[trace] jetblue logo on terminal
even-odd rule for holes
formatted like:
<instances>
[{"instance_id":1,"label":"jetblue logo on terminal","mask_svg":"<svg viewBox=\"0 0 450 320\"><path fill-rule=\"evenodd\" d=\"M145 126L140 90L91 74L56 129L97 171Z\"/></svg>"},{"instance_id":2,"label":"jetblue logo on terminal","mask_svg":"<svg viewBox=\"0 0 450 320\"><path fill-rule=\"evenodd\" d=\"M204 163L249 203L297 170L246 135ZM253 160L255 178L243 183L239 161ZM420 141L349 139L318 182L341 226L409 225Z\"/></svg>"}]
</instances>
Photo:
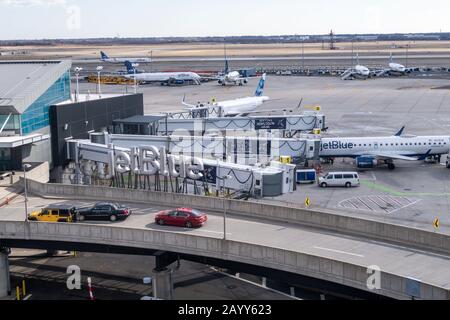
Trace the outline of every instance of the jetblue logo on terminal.
<instances>
[{"instance_id":1,"label":"jetblue logo on terminal","mask_svg":"<svg viewBox=\"0 0 450 320\"><path fill-rule=\"evenodd\" d=\"M356 146L352 143L344 143L340 141L329 141L331 142L323 143L321 145L321 151L326 150L349 149L352 149Z\"/></svg>"}]
</instances>

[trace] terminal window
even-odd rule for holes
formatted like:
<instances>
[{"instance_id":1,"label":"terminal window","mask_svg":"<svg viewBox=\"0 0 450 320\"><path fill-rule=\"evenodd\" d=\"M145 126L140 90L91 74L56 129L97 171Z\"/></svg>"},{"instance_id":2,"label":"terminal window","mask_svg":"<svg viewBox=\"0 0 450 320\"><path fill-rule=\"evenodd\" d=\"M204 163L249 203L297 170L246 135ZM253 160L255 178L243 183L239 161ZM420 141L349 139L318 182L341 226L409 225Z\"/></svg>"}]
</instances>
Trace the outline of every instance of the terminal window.
<instances>
[{"instance_id":1,"label":"terminal window","mask_svg":"<svg viewBox=\"0 0 450 320\"><path fill-rule=\"evenodd\" d=\"M22 128L22 134L26 135L49 126L50 122L49 113L50 106L70 99L70 76L68 71L59 79L39 98L23 113L21 118Z\"/></svg>"}]
</instances>

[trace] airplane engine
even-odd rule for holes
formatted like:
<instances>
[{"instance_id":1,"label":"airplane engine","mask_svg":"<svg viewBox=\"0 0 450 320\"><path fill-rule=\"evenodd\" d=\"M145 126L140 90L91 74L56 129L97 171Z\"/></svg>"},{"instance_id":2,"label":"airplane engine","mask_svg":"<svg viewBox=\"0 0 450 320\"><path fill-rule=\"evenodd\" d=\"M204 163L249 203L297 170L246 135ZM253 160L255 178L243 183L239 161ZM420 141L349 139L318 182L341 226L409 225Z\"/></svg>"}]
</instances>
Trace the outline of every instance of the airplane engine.
<instances>
[{"instance_id":1,"label":"airplane engine","mask_svg":"<svg viewBox=\"0 0 450 320\"><path fill-rule=\"evenodd\" d=\"M364 168L368 169L373 168L378 164L376 159L374 158L376 157L366 156L361 156L356 158L356 166L359 168Z\"/></svg>"}]
</instances>

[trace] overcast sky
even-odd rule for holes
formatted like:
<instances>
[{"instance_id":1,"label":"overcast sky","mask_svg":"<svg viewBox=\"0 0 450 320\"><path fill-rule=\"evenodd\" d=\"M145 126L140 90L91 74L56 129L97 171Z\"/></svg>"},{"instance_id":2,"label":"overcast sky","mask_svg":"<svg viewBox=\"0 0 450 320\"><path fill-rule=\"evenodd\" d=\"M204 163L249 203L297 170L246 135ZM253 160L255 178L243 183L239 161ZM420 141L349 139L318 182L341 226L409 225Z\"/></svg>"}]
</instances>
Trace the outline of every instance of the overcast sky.
<instances>
[{"instance_id":1,"label":"overcast sky","mask_svg":"<svg viewBox=\"0 0 450 320\"><path fill-rule=\"evenodd\" d=\"M312 1L294 0L115 0L0 0L0 39L85 38L108 37L206 36L252 35L310 34L327 34L332 28L337 34L348 33L379 33L450 32L450 0L316 0Z\"/></svg>"}]
</instances>

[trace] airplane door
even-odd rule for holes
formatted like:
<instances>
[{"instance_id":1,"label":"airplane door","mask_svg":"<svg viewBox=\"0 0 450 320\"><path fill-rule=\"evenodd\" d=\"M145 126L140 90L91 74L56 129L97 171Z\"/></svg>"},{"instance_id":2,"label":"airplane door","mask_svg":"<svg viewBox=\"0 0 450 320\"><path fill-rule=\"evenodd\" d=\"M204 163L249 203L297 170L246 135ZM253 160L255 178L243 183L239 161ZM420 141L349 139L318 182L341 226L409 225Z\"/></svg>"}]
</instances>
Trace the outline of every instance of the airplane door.
<instances>
[{"instance_id":1,"label":"airplane door","mask_svg":"<svg viewBox=\"0 0 450 320\"><path fill-rule=\"evenodd\" d=\"M374 149L377 150L379 149L379 145L378 142L375 142L374 145Z\"/></svg>"}]
</instances>

